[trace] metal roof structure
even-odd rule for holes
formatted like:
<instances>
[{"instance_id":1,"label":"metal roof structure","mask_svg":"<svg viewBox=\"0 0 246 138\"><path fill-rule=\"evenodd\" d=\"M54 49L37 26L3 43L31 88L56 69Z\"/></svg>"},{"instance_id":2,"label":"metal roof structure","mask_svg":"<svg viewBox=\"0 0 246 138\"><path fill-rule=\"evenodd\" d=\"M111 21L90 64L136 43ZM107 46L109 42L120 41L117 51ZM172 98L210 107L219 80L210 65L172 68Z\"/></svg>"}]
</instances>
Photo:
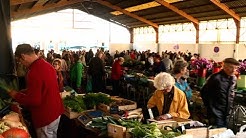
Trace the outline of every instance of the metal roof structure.
<instances>
[{"instance_id":1,"label":"metal roof structure","mask_svg":"<svg viewBox=\"0 0 246 138\"><path fill-rule=\"evenodd\" d=\"M11 17L12 21L22 19L66 9L71 8L80 10L101 18L121 25L127 28L133 28L147 26L151 26L157 29L159 25L163 25L177 23L182 23L191 22L195 25L199 24L200 21L215 20L221 19L232 18L237 21L240 21L241 17L246 16L246 0L153 0L155 1L149 0L10 0L11 8Z\"/></svg>"}]
</instances>

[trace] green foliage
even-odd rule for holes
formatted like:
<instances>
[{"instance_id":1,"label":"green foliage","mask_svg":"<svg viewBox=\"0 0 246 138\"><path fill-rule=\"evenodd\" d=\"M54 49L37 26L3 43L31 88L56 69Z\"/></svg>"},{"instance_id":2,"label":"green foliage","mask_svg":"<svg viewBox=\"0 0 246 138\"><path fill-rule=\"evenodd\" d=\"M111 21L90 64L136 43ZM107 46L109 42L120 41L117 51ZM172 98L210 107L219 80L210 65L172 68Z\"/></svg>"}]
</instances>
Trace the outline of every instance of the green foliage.
<instances>
[{"instance_id":1,"label":"green foliage","mask_svg":"<svg viewBox=\"0 0 246 138\"><path fill-rule=\"evenodd\" d=\"M157 124L143 124L140 122L133 120L124 120L120 119L119 121L121 125L125 127L130 128L130 132L133 137L136 138L173 138L178 136L181 135L181 132L176 132L168 130L162 130L158 129Z\"/></svg>"},{"instance_id":2,"label":"green foliage","mask_svg":"<svg viewBox=\"0 0 246 138\"><path fill-rule=\"evenodd\" d=\"M9 96L8 92L12 90L18 90L18 85L17 78L14 76L10 76L8 77L4 77L0 78L0 99L5 100L3 101L7 100L11 100L13 99ZM1 106L0 108L1 110Z\"/></svg>"},{"instance_id":3,"label":"green foliage","mask_svg":"<svg viewBox=\"0 0 246 138\"><path fill-rule=\"evenodd\" d=\"M111 104L111 101L110 96L109 98L106 94L98 93L89 93L84 96L84 101L88 110L89 109L95 108L93 107L96 106L101 103L107 104L107 106L110 102Z\"/></svg>"},{"instance_id":4,"label":"green foliage","mask_svg":"<svg viewBox=\"0 0 246 138\"><path fill-rule=\"evenodd\" d=\"M68 91L72 91L74 90L70 87L68 86L66 86L65 85L64 90L68 92Z\"/></svg>"},{"instance_id":5,"label":"green foliage","mask_svg":"<svg viewBox=\"0 0 246 138\"><path fill-rule=\"evenodd\" d=\"M139 124L141 125L136 125L131 131L133 137L138 138L161 138L162 136L162 134L160 130L158 129L157 124Z\"/></svg>"},{"instance_id":6,"label":"green foliage","mask_svg":"<svg viewBox=\"0 0 246 138\"><path fill-rule=\"evenodd\" d=\"M161 130L162 136L162 138L173 138L181 135L181 132L175 132L168 130Z\"/></svg>"},{"instance_id":7,"label":"green foliage","mask_svg":"<svg viewBox=\"0 0 246 138\"><path fill-rule=\"evenodd\" d=\"M99 129L101 132L99 135L102 136L106 136L107 134L107 124L109 123L119 125L119 124L118 120L113 118L114 117L108 116L104 116L106 117L93 118L91 123L88 125L91 127Z\"/></svg>"},{"instance_id":8,"label":"green foliage","mask_svg":"<svg viewBox=\"0 0 246 138\"><path fill-rule=\"evenodd\" d=\"M4 108L7 104L0 98L0 109Z\"/></svg>"},{"instance_id":9,"label":"green foliage","mask_svg":"<svg viewBox=\"0 0 246 138\"><path fill-rule=\"evenodd\" d=\"M0 88L8 92L12 90L18 90L18 86L17 81L16 79L12 79L12 81L8 81L3 79L0 79Z\"/></svg>"},{"instance_id":10,"label":"green foliage","mask_svg":"<svg viewBox=\"0 0 246 138\"><path fill-rule=\"evenodd\" d=\"M67 107L71 108L72 111L77 112L81 112L85 110L86 110L86 106L85 104L82 96L66 96L63 100L64 105Z\"/></svg>"}]
</instances>

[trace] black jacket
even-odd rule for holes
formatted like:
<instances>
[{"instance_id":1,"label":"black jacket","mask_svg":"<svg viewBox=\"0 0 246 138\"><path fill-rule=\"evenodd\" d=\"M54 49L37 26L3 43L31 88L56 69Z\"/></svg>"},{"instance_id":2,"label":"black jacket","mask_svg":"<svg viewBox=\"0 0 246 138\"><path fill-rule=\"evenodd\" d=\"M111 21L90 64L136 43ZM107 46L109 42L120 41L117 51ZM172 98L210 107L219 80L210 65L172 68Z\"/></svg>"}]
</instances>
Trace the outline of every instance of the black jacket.
<instances>
[{"instance_id":1,"label":"black jacket","mask_svg":"<svg viewBox=\"0 0 246 138\"><path fill-rule=\"evenodd\" d=\"M104 64L102 60L98 57L94 57L90 60L89 65L88 74L94 76L104 76L105 74Z\"/></svg>"},{"instance_id":2,"label":"black jacket","mask_svg":"<svg viewBox=\"0 0 246 138\"><path fill-rule=\"evenodd\" d=\"M226 118L232 108L233 104L234 94L236 83L236 77L234 76L228 76L222 69L220 72L213 74L209 77L206 83L203 87L201 91L201 94L204 104L207 108L208 114L210 117L219 118Z\"/></svg>"}]
</instances>

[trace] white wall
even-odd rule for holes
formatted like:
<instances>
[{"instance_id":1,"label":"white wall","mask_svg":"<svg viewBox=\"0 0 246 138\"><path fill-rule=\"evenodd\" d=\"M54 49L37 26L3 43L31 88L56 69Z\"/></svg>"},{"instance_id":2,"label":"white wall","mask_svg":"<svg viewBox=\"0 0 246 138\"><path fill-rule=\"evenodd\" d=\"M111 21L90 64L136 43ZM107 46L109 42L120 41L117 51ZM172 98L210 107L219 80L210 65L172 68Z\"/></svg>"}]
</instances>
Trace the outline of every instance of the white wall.
<instances>
[{"instance_id":1,"label":"white wall","mask_svg":"<svg viewBox=\"0 0 246 138\"><path fill-rule=\"evenodd\" d=\"M160 48L159 50L160 52L168 50L166 51L172 51L177 52L181 51L182 52L187 52L187 51L192 53L196 53L199 51L196 51L196 44L160 44Z\"/></svg>"},{"instance_id":2,"label":"white wall","mask_svg":"<svg viewBox=\"0 0 246 138\"><path fill-rule=\"evenodd\" d=\"M109 53L112 55L114 55L116 50L118 50L120 52L126 50L130 50L130 44L122 44L113 43L109 44Z\"/></svg>"},{"instance_id":3,"label":"white wall","mask_svg":"<svg viewBox=\"0 0 246 138\"><path fill-rule=\"evenodd\" d=\"M238 51L237 55L238 53L237 59L243 59L241 60L246 59L246 44L240 44L238 47Z\"/></svg>"},{"instance_id":4,"label":"white wall","mask_svg":"<svg viewBox=\"0 0 246 138\"><path fill-rule=\"evenodd\" d=\"M225 59L226 58L232 57L236 58L237 59L246 59L246 53L245 55L246 49L246 44L242 44L238 45L238 48L235 48L235 44L197 44L199 45L193 44L178 44L178 48L177 49L177 44L159 44L159 52L165 51L168 50L166 51L180 52L178 51L184 52L189 51L187 52L196 53L200 53L200 56L204 58L216 60L214 61L221 61ZM138 51L144 51L149 49L152 52L157 52L157 44L153 43L134 43L133 45L133 49L135 49ZM120 52L124 50L130 50L131 48L131 44L110 44L109 50L110 52L110 54L114 54L117 49ZM219 48L219 52L214 52L214 47L218 47ZM234 49L236 53L234 57Z\"/></svg>"},{"instance_id":5,"label":"white wall","mask_svg":"<svg viewBox=\"0 0 246 138\"><path fill-rule=\"evenodd\" d=\"M229 58L234 57L234 50L235 44L199 44L199 50L200 56L208 59L212 59L216 61L221 61L225 59L225 58ZM219 48L219 52L214 52L214 47L218 47Z\"/></svg>"},{"instance_id":6,"label":"white wall","mask_svg":"<svg viewBox=\"0 0 246 138\"><path fill-rule=\"evenodd\" d=\"M142 43L134 43L133 45L133 49L136 49L138 51L143 51L150 50L152 52L157 52L157 44L153 42L146 42Z\"/></svg>"}]
</instances>

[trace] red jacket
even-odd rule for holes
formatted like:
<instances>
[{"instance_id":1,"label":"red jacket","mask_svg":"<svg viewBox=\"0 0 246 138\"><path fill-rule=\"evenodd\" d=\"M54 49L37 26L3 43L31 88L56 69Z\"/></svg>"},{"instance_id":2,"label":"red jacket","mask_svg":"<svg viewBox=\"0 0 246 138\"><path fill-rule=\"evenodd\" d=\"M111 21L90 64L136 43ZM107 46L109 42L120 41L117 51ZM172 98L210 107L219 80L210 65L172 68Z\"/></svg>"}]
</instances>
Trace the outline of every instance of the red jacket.
<instances>
[{"instance_id":1,"label":"red jacket","mask_svg":"<svg viewBox=\"0 0 246 138\"><path fill-rule=\"evenodd\" d=\"M51 123L52 122L60 116L64 111L64 107L59 93L59 89L57 81L57 77L55 69L47 62L42 59L37 59L37 60L33 62L29 68L29 70L27 76L27 89L24 90L20 92L15 96L15 100L21 104L27 107L30 111L32 116L32 120L35 128L38 128L43 127Z\"/></svg>"},{"instance_id":2,"label":"red jacket","mask_svg":"<svg viewBox=\"0 0 246 138\"><path fill-rule=\"evenodd\" d=\"M121 66L119 62L119 60L116 60L113 64L112 68L111 79L114 80L119 80L123 74Z\"/></svg>"}]
</instances>

